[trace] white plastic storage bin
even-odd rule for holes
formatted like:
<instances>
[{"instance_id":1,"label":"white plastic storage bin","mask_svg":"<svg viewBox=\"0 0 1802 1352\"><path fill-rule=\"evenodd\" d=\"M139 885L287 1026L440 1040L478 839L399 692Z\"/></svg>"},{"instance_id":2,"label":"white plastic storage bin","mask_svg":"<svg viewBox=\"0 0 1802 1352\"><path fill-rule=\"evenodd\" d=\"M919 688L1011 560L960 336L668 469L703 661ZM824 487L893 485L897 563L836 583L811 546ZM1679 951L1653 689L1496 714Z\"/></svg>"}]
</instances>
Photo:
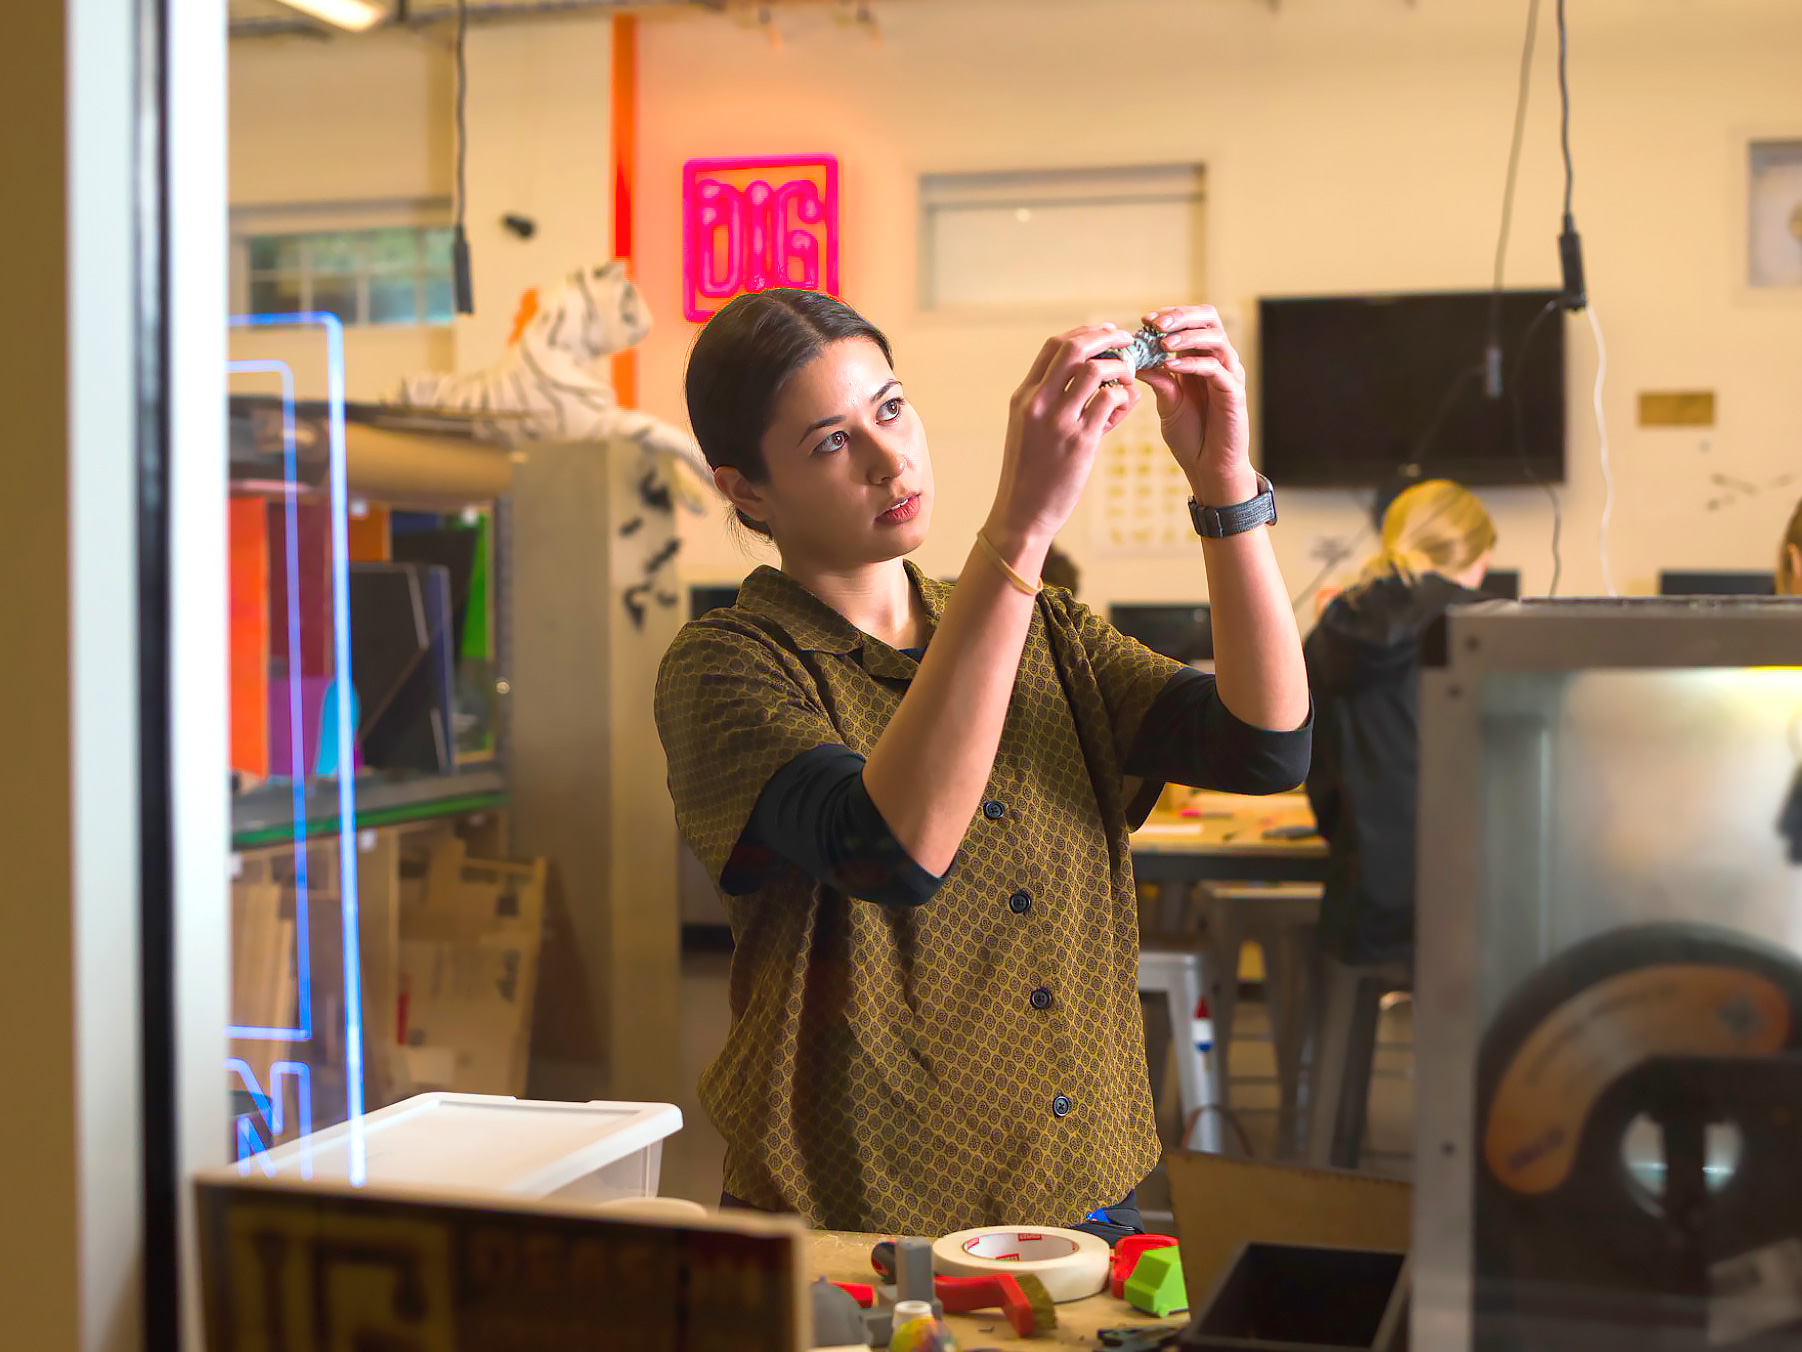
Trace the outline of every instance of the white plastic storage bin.
<instances>
[{"instance_id":1,"label":"white plastic storage bin","mask_svg":"<svg viewBox=\"0 0 1802 1352\"><path fill-rule=\"evenodd\" d=\"M362 1120L367 1186L386 1189L560 1199L599 1204L623 1198L653 1197L657 1194L663 1140L682 1127L681 1109L668 1103L536 1101L494 1096L432 1091L372 1112ZM345 1122L240 1162L239 1173L295 1180L348 1181L352 1134Z\"/></svg>"}]
</instances>

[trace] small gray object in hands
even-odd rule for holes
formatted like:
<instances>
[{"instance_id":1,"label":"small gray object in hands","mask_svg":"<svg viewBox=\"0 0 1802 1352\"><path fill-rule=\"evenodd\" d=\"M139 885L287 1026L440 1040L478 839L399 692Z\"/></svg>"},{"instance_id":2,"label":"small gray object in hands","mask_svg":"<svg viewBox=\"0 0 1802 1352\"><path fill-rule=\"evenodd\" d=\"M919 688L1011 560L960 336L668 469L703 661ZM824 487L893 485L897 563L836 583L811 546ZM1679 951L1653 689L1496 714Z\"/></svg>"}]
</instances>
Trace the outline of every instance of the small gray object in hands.
<instances>
[{"instance_id":1,"label":"small gray object in hands","mask_svg":"<svg viewBox=\"0 0 1802 1352\"><path fill-rule=\"evenodd\" d=\"M1125 351L1109 350L1101 356L1126 361L1137 371L1164 366L1170 354L1164 349L1161 332L1147 325L1134 334L1130 345Z\"/></svg>"}]
</instances>

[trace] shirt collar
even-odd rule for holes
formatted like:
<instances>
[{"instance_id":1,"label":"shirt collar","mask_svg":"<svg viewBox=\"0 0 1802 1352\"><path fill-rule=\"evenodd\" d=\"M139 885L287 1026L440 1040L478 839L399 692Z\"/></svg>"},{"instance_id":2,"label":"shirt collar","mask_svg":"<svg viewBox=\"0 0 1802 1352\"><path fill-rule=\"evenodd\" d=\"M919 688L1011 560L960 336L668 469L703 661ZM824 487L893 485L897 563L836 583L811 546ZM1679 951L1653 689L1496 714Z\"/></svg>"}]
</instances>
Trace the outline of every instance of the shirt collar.
<instances>
[{"instance_id":1,"label":"shirt collar","mask_svg":"<svg viewBox=\"0 0 1802 1352\"><path fill-rule=\"evenodd\" d=\"M859 653L862 666L872 675L909 678L917 671L917 662L862 631L786 573L766 564L755 569L741 585L737 605L778 625L801 650L841 654ZM910 560L904 560L904 567L936 630L951 588L923 574Z\"/></svg>"}]
</instances>

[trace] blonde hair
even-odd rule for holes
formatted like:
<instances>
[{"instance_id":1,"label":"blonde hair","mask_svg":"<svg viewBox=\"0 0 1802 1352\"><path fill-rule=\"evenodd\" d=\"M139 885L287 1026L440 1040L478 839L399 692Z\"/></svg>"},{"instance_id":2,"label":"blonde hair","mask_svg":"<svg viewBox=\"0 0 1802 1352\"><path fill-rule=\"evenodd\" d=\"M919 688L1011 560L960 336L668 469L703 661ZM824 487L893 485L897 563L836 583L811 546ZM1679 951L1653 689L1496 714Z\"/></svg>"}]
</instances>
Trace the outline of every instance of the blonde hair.
<instances>
[{"instance_id":1,"label":"blonde hair","mask_svg":"<svg viewBox=\"0 0 1802 1352\"><path fill-rule=\"evenodd\" d=\"M1380 549L1365 566L1359 585L1364 586L1388 576L1411 581L1427 573L1457 574L1467 569L1495 544L1497 537L1493 521L1479 499L1452 480L1428 480L1409 488L1393 500L1383 516Z\"/></svg>"},{"instance_id":2,"label":"blonde hair","mask_svg":"<svg viewBox=\"0 0 1802 1352\"><path fill-rule=\"evenodd\" d=\"M1802 501L1799 501L1786 530L1784 538L1779 547L1778 569L1776 575L1776 591L1780 594L1802 594L1802 590L1792 593L1786 591L1786 587L1795 586L1802 589L1802 579L1791 569L1791 549L1802 553Z\"/></svg>"}]
</instances>

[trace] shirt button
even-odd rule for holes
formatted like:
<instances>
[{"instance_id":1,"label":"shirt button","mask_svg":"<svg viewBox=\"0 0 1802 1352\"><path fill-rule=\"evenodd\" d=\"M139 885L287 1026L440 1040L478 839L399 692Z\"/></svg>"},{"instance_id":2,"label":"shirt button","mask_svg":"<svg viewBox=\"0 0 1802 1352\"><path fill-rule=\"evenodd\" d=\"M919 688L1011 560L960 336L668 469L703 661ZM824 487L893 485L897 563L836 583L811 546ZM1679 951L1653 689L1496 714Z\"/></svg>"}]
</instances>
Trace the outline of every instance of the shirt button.
<instances>
[{"instance_id":1,"label":"shirt button","mask_svg":"<svg viewBox=\"0 0 1802 1352\"><path fill-rule=\"evenodd\" d=\"M1051 992L1044 988L1037 988L1032 991L1029 998L1032 1006L1035 1010L1044 1010L1050 1007L1052 1000Z\"/></svg>"},{"instance_id":2,"label":"shirt button","mask_svg":"<svg viewBox=\"0 0 1802 1352\"><path fill-rule=\"evenodd\" d=\"M1053 1099L1051 1107L1054 1117L1061 1119L1067 1116L1071 1111L1073 1106L1069 1098L1060 1094Z\"/></svg>"},{"instance_id":3,"label":"shirt button","mask_svg":"<svg viewBox=\"0 0 1802 1352\"><path fill-rule=\"evenodd\" d=\"M1017 915L1024 915L1029 911L1031 904L1030 894L1022 890L1014 893L1009 899L1008 905L1013 913Z\"/></svg>"},{"instance_id":4,"label":"shirt button","mask_svg":"<svg viewBox=\"0 0 1802 1352\"><path fill-rule=\"evenodd\" d=\"M984 803L982 810L986 818L990 820L999 820L1005 815L1005 808L999 801L991 800Z\"/></svg>"}]
</instances>

